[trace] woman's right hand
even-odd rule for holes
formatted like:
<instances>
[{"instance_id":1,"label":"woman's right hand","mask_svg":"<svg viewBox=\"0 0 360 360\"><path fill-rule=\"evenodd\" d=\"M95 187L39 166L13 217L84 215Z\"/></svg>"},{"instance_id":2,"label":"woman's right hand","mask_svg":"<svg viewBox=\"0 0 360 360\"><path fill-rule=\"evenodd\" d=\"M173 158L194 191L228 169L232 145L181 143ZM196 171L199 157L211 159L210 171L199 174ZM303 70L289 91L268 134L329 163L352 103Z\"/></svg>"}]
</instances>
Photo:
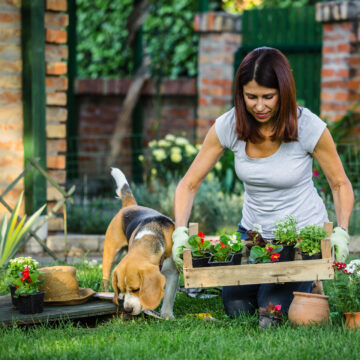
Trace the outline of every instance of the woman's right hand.
<instances>
[{"instance_id":1,"label":"woman's right hand","mask_svg":"<svg viewBox=\"0 0 360 360\"><path fill-rule=\"evenodd\" d=\"M190 248L190 244L189 246L188 242L189 237L188 232L189 232L188 228L184 226L180 226L175 229L172 235L173 242L172 251L172 256L175 263L176 267L179 272L182 272L183 266L183 260L181 257L184 248Z\"/></svg>"}]
</instances>

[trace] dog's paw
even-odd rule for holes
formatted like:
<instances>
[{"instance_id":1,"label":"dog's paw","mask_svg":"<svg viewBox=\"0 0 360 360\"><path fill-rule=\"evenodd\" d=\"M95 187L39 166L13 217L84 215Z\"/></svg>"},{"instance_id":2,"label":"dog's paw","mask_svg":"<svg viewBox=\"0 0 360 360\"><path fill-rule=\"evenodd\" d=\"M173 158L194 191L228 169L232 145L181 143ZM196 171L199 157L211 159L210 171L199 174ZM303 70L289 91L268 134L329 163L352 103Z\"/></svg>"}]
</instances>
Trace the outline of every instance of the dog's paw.
<instances>
[{"instance_id":1,"label":"dog's paw","mask_svg":"<svg viewBox=\"0 0 360 360\"><path fill-rule=\"evenodd\" d=\"M101 283L101 287L102 291L107 292L109 292L109 288L110 282L109 280L102 279Z\"/></svg>"},{"instance_id":2,"label":"dog's paw","mask_svg":"<svg viewBox=\"0 0 360 360\"><path fill-rule=\"evenodd\" d=\"M175 318L173 314L174 313L161 313L161 318L165 320L171 320L175 319Z\"/></svg>"}]
</instances>

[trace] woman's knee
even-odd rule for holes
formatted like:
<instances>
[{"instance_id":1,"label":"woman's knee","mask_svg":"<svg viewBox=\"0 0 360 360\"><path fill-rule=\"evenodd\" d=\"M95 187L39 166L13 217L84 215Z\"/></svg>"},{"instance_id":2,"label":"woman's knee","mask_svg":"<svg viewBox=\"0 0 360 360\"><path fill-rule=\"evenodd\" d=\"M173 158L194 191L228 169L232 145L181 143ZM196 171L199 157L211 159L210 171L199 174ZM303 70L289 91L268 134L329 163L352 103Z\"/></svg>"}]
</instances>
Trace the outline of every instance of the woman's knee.
<instances>
[{"instance_id":1,"label":"woman's knee","mask_svg":"<svg viewBox=\"0 0 360 360\"><path fill-rule=\"evenodd\" d=\"M246 289L250 291L246 291L245 286L230 286L228 287L223 287L223 294L222 292L224 309L226 314L231 317L237 317L243 315L253 315L257 306L256 301L256 295L251 293L252 287Z\"/></svg>"}]
</instances>

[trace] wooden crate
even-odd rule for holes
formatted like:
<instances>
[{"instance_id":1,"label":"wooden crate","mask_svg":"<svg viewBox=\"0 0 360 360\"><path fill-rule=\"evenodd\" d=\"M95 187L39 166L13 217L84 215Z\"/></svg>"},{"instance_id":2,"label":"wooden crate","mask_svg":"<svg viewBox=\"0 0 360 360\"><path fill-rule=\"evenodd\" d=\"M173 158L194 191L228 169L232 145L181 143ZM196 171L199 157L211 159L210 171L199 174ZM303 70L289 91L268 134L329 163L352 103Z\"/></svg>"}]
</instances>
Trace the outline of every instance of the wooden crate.
<instances>
[{"instance_id":1,"label":"wooden crate","mask_svg":"<svg viewBox=\"0 0 360 360\"><path fill-rule=\"evenodd\" d=\"M328 280L334 278L333 259L331 248L330 240L326 238L321 242L322 255L322 259L316 260L296 260L289 262L285 262L254 264L249 264L228 266L193 268L192 263L192 254L190 249L185 249L183 254L184 262L183 272L185 288L195 288L225 286L254 284L294 282ZM194 223L189 225L189 235L197 234L198 224ZM332 233L333 223L325 223L324 227L327 232L328 236Z\"/></svg>"}]
</instances>

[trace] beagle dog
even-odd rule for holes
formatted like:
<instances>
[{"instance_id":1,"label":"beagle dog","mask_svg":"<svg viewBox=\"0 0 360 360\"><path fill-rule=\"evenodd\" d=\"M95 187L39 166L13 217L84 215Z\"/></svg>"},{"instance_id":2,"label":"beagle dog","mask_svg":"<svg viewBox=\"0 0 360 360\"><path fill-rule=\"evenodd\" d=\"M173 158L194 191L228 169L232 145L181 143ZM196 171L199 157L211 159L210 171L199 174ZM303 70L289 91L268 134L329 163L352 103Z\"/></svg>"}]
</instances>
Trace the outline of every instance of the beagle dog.
<instances>
[{"instance_id":1,"label":"beagle dog","mask_svg":"<svg viewBox=\"0 0 360 360\"><path fill-rule=\"evenodd\" d=\"M161 317L166 318L173 318L173 309L178 283L179 275L172 257L172 234L174 230L174 222L169 218L155 210L137 205L125 176L118 168L111 168L111 174L115 180L117 187L116 194L122 199L122 207L112 220L106 232L105 237L103 256L103 277L102 286L105 291L109 290L110 274L116 253L120 248L128 247L128 253L113 270L112 283L115 292L113 301L117 306L119 291L124 294L124 310L133 315L138 315L144 309L152 310L159 306L160 302L164 298L161 310ZM160 273L160 264L162 268Z\"/></svg>"}]
</instances>

